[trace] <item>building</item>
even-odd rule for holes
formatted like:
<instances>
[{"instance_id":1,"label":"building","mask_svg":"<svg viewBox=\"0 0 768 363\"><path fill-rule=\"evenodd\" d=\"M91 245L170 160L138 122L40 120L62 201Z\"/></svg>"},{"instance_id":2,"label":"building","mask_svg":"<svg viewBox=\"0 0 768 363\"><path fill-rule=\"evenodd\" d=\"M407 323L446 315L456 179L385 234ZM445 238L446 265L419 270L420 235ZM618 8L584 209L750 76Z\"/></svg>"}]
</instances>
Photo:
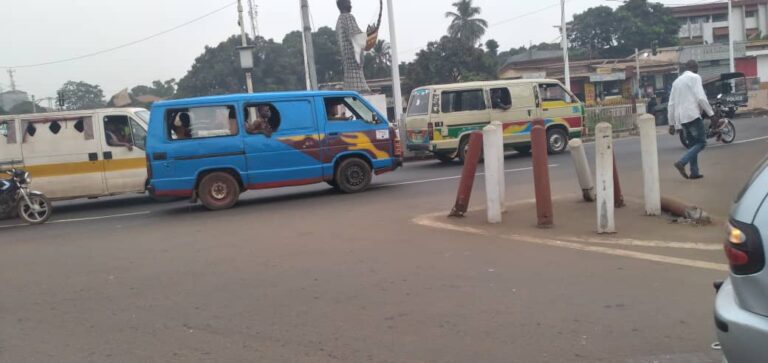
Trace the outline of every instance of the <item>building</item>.
<instances>
[{"instance_id":1,"label":"building","mask_svg":"<svg viewBox=\"0 0 768 363\"><path fill-rule=\"evenodd\" d=\"M13 90L0 93L0 107L8 113L15 105L25 102L30 101L28 94L25 92L17 90Z\"/></svg>"},{"instance_id":2,"label":"building","mask_svg":"<svg viewBox=\"0 0 768 363\"><path fill-rule=\"evenodd\" d=\"M681 26L679 36L682 44L702 44L727 43L729 39L728 8L728 2L713 2L709 3L670 7ZM739 42L759 39L764 36L768 35L768 0L732 0L733 36L734 42Z\"/></svg>"}]
</instances>

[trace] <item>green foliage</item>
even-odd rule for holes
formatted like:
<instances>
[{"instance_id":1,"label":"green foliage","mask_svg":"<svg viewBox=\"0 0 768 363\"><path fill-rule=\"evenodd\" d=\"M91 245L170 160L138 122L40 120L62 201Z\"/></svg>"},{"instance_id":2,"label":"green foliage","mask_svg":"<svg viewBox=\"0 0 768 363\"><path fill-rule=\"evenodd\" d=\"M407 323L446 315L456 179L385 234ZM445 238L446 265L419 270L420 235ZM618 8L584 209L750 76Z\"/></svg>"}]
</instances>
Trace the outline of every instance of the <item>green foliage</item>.
<instances>
[{"instance_id":1,"label":"green foliage","mask_svg":"<svg viewBox=\"0 0 768 363\"><path fill-rule=\"evenodd\" d=\"M7 115L9 114L4 108L0 107L0 115Z\"/></svg>"},{"instance_id":2,"label":"green foliage","mask_svg":"<svg viewBox=\"0 0 768 363\"><path fill-rule=\"evenodd\" d=\"M379 40L369 54L366 52L364 64L364 73L367 80L391 77L391 60L390 45L383 40Z\"/></svg>"},{"instance_id":3,"label":"green foliage","mask_svg":"<svg viewBox=\"0 0 768 363\"><path fill-rule=\"evenodd\" d=\"M240 65L236 47L240 45L240 36L233 35L215 47L206 46L204 52L196 58L191 68L183 78L178 81L177 97L190 97L232 93L245 92L245 80Z\"/></svg>"},{"instance_id":4,"label":"green foliage","mask_svg":"<svg viewBox=\"0 0 768 363\"><path fill-rule=\"evenodd\" d=\"M80 110L104 107L105 104L103 91L100 86L82 82L68 81L58 90L64 94L64 110Z\"/></svg>"},{"instance_id":5,"label":"green foliage","mask_svg":"<svg viewBox=\"0 0 768 363\"><path fill-rule=\"evenodd\" d=\"M151 95L163 98L168 98L173 97L176 91L176 87L177 81L174 79L168 79L170 80L163 81L157 80L153 81L151 86L144 85L140 85L133 87L130 91L131 94L136 97L146 95Z\"/></svg>"},{"instance_id":6,"label":"green foliage","mask_svg":"<svg viewBox=\"0 0 768 363\"><path fill-rule=\"evenodd\" d=\"M490 54L494 56L498 55L498 50L500 46L498 42L497 41L493 39L489 39L485 44L486 48Z\"/></svg>"},{"instance_id":7,"label":"green foliage","mask_svg":"<svg viewBox=\"0 0 768 363\"><path fill-rule=\"evenodd\" d=\"M448 30L448 36L461 40L467 44L474 45L482 38L488 27L488 21L477 17L481 12L481 8L473 5L473 0L458 0L451 5L456 8L456 12L446 12L445 16L451 20Z\"/></svg>"},{"instance_id":8,"label":"green foliage","mask_svg":"<svg viewBox=\"0 0 768 363\"><path fill-rule=\"evenodd\" d=\"M468 44L461 39L445 36L439 41L430 42L425 49L420 51L413 63L408 65L406 75L409 83L406 87L406 91L423 85L495 79L496 75L496 69L497 65L496 58L485 53L482 49Z\"/></svg>"},{"instance_id":9,"label":"green foliage","mask_svg":"<svg viewBox=\"0 0 768 363\"><path fill-rule=\"evenodd\" d=\"M669 8L659 3L651 3L646 0L627 0L624 4L618 7L615 11L608 7L602 6L591 8L580 14L575 14L569 39L575 48L584 49L589 57L622 57L632 53L634 48L642 49L650 47L652 41L658 41L660 47L671 46L678 44L678 37L679 25Z\"/></svg>"}]
</instances>

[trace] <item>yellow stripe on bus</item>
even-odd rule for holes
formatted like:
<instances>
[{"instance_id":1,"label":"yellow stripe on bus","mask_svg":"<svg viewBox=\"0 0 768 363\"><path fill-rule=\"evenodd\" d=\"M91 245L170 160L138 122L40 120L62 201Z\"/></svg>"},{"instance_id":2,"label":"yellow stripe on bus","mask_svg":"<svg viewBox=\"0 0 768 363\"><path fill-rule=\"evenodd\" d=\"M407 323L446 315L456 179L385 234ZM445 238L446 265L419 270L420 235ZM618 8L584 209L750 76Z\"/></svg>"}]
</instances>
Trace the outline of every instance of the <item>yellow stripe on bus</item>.
<instances>
[{"instance_id":1,"label":"yellow stripe on bus","mask_svg":"<svg viewBox=\"0 0 768 363\"><path fill-rule=\"evenodd\" d=\"M39 177L43 177L66 176L93 173L110 172L134 169L146 169L146 162L145 158L131 158L127 159L103 160L53 164L31 165L26 166L24 169L30 173L32 178Z\"/></svg>"}]
</instances>

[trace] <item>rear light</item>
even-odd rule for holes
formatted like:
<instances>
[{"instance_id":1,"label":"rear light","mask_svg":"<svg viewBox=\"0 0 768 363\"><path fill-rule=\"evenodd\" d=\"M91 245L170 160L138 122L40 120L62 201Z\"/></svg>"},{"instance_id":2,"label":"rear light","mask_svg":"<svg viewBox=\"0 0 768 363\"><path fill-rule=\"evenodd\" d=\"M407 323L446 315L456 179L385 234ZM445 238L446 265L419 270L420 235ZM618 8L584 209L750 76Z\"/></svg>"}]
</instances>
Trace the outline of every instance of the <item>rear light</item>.
<instances>
[{"instance_id":1,"label":"rear light","mask_svg":"<svg viewBox=\"0 0 768 363\"><path fill-rule=\"evenodd\" d=\"M762 239L760 234L756 227L752 225L732 220L728 225L728 239L725 243L724 249L730 265L732 273L736 275L750 275L758 273L765 267L765 257Z\"/></svg>"},{"instance_id":2,"label":"rear light","mask_svg":"<svg viewBox=\"0 0 768 363\"><path fill-rule=\"evenodd\" d=\"M151 180L152 178L152 171L150 159L148 154L146 154L145 158L146 162L147 174L147 180Z\"/></svg>"},{"instance_id":3,"label":"rear light","mask_svg":"<svg viewBox=\"0 0 768 363\"><path fill-rule=\"evenodd\" d=\"M432 140L434 136L434 125L432 122L428 122L427 127L427 138L426 136L427 141Z\"/></svg>"},{"instance_id":4,"label":"rear light","mask_svg":"<svg viewBox=\"0 0 768 363\"><path fill-rule=\"evenodd\" d=\"M401 140L399 131L393 127L390 127L390 134L391 138L394 142L394 156L400 158L398 157L402 157L403 153Z\"/></svg>"}]
</instances>

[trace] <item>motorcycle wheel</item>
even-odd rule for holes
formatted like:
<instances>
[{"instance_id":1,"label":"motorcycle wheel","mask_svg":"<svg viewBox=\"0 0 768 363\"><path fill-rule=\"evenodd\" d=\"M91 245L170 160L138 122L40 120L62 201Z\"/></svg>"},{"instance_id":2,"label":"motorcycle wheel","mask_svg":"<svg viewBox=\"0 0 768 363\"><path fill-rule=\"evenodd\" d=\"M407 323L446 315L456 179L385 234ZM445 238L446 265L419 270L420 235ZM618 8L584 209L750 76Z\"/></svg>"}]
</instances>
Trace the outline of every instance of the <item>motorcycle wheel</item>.
<instances>
[{"instance_id":1,"label":"motorcycle wheel","mask_svg":"<svg viewBox=\"0 0 768 363\"><path fill-rule=\"evenodd\" d=\"M52 207L50 201L44 195L29 195L29 198L31 205L24 199L19 200L18 213L23 220L30 224L41 224L46 222L50 218L52 211Z\"/></svg>"},{"instance_id":2,"label":"motorcycle wheel","mask_svg":"<svg viewBox=\"0 0 768 363\"><path fill-rule=\"evenodd\" d=\"M726 120L725 125L720 128L721 138L720 136L720 141L725 144L730 144L735 140L736 136L736 132L735 127L730 120Z\"/></svg>"}]
</instances>

